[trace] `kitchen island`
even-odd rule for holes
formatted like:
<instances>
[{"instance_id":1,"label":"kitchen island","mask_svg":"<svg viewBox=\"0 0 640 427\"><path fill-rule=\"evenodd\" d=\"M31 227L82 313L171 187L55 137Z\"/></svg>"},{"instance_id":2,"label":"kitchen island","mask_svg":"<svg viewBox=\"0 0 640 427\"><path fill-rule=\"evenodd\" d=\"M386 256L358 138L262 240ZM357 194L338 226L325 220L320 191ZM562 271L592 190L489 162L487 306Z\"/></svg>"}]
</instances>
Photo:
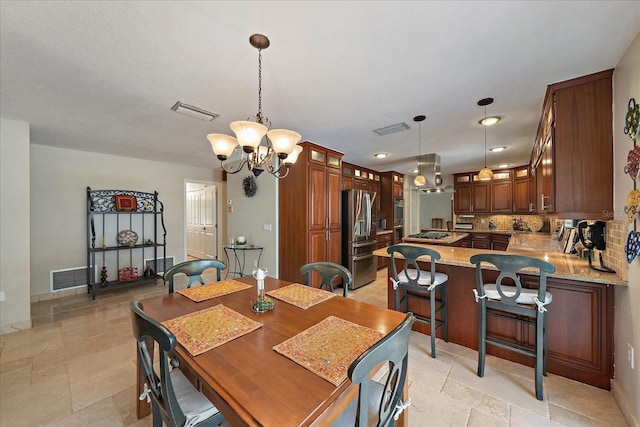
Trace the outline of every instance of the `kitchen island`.
<instances>
[{"instance_id":1,"label":"kitchen island","mask_svg":"<svg viewBox=\"0 0 640 427\"><path fill-rule=\"evenodd\" d=\"M616 275L603 273L590 269L587 261L558 252L556 241L548 234L515 232L511 237L507 253L525 255L546 260L556 266L556 272L548 277L548 291L553 294L553 302L549 305L548 320L548 356L547 371L608 390L613 373L613 321L614 297L613 286L626 286L627 282ZM449 341L478 350L478 310L473 294L475 287L475 267L468 261L473 254L492 252L499 253L505 252L427 244L442 255L435 270L448 274L448 327ZM535 331L532 326L516 324L492 317L487 327L490 333L531 345L535 338ZM533 358L488 345L487 353L533 367ZM408 309L417 314L429 314L429 302L412 299ZM525 270L521 276L523 286L537 288L537 278L534 273ZM497 276L497 270L487 267L484 271L485 280L494 280ZM429 335L429 325L416 322L413 329ZM394 308L394 289L388 285L388 307ZM389 258L386 248L375 250L374 255ZM422 268L429 269L429 263L425 262ZM442 339L441 331L436 335Z\"/></svg>"}]
</instances>

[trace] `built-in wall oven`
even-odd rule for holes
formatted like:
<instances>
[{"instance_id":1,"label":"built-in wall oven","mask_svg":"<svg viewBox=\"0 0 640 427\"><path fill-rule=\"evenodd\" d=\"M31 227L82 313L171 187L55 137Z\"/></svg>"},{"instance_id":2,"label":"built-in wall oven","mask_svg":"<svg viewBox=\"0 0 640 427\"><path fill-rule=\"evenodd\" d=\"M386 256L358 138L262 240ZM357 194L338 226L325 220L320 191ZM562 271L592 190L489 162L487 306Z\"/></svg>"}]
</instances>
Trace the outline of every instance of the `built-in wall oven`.
<instances>
[{"instance_id":1,"label":"built-in wall oven","mask_svg":"<svg viewBox=\"0 0 640 427\"><path fill-rule=\"evenodd\" d=\"M393 231L394 229L393 238L393 243L396 244L402 242L404 226L404 202L403 198L394 198L393 205L394 203L393 214Z\"/></svg>"}]
</instances>

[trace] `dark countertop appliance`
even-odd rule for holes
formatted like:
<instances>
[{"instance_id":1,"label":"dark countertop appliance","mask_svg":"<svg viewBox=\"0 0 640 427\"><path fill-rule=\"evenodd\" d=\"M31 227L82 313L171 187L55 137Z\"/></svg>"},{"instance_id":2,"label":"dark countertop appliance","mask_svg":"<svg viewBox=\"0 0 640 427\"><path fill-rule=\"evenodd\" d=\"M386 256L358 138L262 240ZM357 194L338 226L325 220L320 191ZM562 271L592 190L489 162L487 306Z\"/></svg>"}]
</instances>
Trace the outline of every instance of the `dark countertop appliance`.
<instances>
[{"instance_id":1,"label":"dark countertop appliance","mask_svg":"<svg viewBox=\"0 0 640 427\"><path fill-rule=\"evenodd\" d=\"M577 226L579 238L581 242L589 252L588 263L589 261L589 267L600 272L610 273L614 273L616 272L608 267L604 266L601 252L599 254L600 267L592 266L592 255L594 247L600 251L605 250L606 248L606 223L603 221L596 221L590 225L589 225L586 220L578 222Z\"/></svg>"},{"instance_id":2,"label":"dark countertop appliance","mask_svg":"<svg viewBox=\"0 0 640 427\"><path fill-rule=\"evenodd\" d=\"M375 280L377 273L377 258L373 255L377 242L377 235L374 205L376 193L357 189L342 190L342 265L348 269L353 274L353 282L350 288L354 289L367 284Z\"/></svg>"}]
</instances>

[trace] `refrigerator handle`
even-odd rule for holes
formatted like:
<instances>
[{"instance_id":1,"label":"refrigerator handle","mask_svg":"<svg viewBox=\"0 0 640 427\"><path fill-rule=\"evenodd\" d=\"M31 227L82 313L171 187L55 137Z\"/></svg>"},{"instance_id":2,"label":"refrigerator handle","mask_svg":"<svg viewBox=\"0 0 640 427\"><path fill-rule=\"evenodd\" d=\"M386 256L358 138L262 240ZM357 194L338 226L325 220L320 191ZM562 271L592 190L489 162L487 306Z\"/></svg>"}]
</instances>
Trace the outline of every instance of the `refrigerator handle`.
<instances>
[{"instance_id":1,"label":"refrigerator handle","mask_svg":"<svg viewBox=\"0 0 640 427\"><path fill-rule=\"evenodd\" d=\"M354 255L353 257L353 261L360 261L372 258L375 256L371 253L367 253L367 254L358 255Z\"/></svg>"},{"instance_id":2,"label":"refrigerator handle","mask_svg":"<svg viewBox=\"0 0 640 427\"><path fill-rule=\"evenodd\" d=\"M367 226L366 231L366 235L369 236L371 235L372 216L371 215L371 200L370 193L365 193L365 219Z\"/></svg>"}]
</instances>

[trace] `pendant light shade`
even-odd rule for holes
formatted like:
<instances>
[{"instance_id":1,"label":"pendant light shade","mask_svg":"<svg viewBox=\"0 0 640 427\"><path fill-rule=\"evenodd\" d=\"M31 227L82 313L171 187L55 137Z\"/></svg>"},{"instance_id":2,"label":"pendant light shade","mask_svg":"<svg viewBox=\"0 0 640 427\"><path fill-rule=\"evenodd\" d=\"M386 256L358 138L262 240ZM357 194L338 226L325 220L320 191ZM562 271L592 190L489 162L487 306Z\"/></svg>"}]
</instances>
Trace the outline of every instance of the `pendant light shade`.
<instances>
[{"instance_id":1,"label":"pendant light shade","mask_svg":"<svg viewBox=\"0 0 640 427\"><path fill-rule=\"evenodd\" d=\"M484 118L480 121L484 126L484 167L480 171L478 175L478 179L484 181L491 180L493 177L493 172L487 167L486 162L486 150L487 152L486 144L487 140L486 133L486 129L487 125L482 122L487 118L486 111L486 106L493 103L493 98L485 98L478 101L478 105L484 107Z\"/></svg>"},{"instance_id":2,"label":"pendant light shade","mask_svg":"<svg viewBox=\"0 0 640 427\"><path fill-rule=\"evenodd\" d=\"M415 116L413 120L418 123L419 129L419 133L418 144L419 148L418 159L418 164L421 156L421 122L425 120L426 116L424 115ZM414 179L414 185L418 187L423 187L426 183L426 178L419 173ZM419 169L419 163L418 165L418 171Z\"/></svg>"}]
</instances>

